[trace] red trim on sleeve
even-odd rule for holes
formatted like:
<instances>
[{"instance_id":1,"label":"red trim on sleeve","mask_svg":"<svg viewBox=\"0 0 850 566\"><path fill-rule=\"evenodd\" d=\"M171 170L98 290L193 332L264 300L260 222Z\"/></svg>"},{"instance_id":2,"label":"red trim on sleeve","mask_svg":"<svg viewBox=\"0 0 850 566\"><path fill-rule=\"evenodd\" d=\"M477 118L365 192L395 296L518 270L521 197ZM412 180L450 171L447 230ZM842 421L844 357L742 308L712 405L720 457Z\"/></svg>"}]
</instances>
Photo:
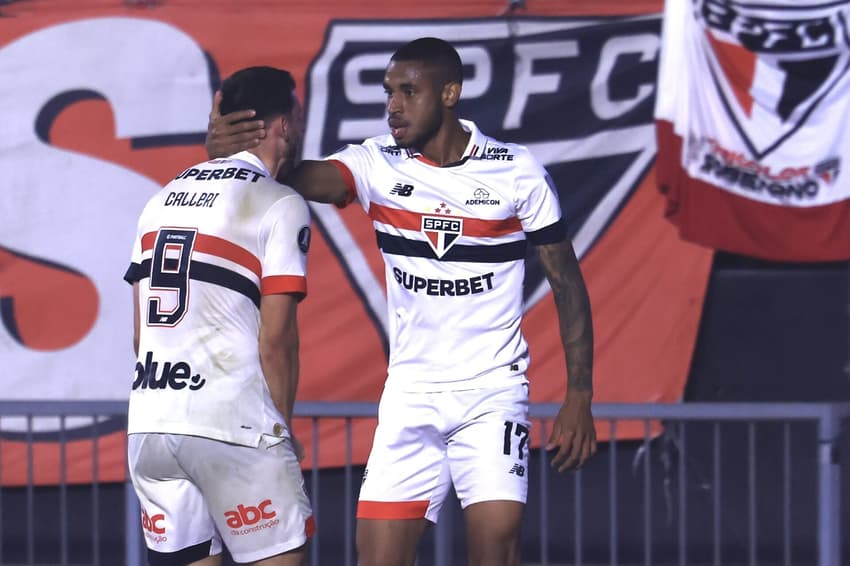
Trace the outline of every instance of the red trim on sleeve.
<instances>
[{"instance_id":1,"label":"red trim on sleeve","mask_svg":"<svg viewBox=\"0 0 850 566\"><path fill-rule=\"evenodd\" d=\"M361 519L382 519L386 520L403 519L419 519L424 517L430 502L427 500L422 501L392 502L369 501L359 500L356 518Z\"/></svg>"},{"instance_id":2,"label":"red trim on sleeve","mask_svg":"<svg viewBox=\"0 0 850 566\"><path fill-rule=\"evenodd\" d=\"M293 293L298 293L306 295L307 289L306 278L303 276L281 275L277 276L271 276L263 277L261 281L261 295Z\"/></svg>"},{"instance_id":3,"label":"red trim on sleeve","mask_svg":"<svg viewBox=\"0 0 850 566\"><path fill-rule=\"evenodd\" d=\"M142 250L143 252L152 249L155 243L158 231L153 231L147 233L142 236L141 240Z\"/></svg>"},{"instance_id":4,"label":"red trim on sleeve","mask_svg":"<svg viewBox=\"0 0 850 566\"><path fill-rule=\"evenodd\" d=\"M338 208L343 208L352 203L357 197L357 189L355 180L353 175L349 168L341 161L333 159L329 159L328 162L336 166L342 175L345 182L348 188L348 193L346 199L341 203L335 203Z\"/></svg>"}]
</instances>

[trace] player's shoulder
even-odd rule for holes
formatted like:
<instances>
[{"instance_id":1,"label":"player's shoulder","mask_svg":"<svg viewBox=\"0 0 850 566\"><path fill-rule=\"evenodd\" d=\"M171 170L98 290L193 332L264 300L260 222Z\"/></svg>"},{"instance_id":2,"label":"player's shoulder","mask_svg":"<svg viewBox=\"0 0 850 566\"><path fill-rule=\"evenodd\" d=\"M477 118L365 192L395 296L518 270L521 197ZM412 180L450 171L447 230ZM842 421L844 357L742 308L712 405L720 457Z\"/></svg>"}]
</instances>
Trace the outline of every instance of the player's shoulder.
<instances>
[{"instance_id":1,"label":"player's shoulder","mask_svg":"<svg viewBox=\"0 0 850 566\"><path fill-rule=\"evenodd\" d=\"M276 200L285 199L293 199L297 201L301 201L306 202L302 195L289 185L278 182L276 179L271 178L269 179L264 179L260 185L262 189L268 191L271 196Z\"/></svg>"}]
</instances>

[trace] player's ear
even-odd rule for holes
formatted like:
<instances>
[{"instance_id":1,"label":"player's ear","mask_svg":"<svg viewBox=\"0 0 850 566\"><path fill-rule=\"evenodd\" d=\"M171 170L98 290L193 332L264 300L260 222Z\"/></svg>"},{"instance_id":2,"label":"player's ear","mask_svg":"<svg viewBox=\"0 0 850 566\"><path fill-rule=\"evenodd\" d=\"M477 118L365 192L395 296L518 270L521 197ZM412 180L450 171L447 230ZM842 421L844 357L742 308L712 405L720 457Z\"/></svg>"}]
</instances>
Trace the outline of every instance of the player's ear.
<instances>
[{"instance_id":1,"label":"player's ear","mask_svg":"<svg viewBox=\"0 0 850 566\"><path fill-rule=\"evenodd\" d=\"M447 82L444 86L442 92L442 101L445 106L452 108L458 103L461 93L461 84L457 82Z\"/></svg>"},{"instance_id":2,"label":"player's ear","mask_svg":"<svg viewBox=\"0 0 850 566\"><path fill-rule=\"evenodd\" d=\"M284 138L285 142L289 140L289 136L288 131L291 126L285 115L279 115L271 120L271 127L272 131Z\"/></svg>"}]
</instances>

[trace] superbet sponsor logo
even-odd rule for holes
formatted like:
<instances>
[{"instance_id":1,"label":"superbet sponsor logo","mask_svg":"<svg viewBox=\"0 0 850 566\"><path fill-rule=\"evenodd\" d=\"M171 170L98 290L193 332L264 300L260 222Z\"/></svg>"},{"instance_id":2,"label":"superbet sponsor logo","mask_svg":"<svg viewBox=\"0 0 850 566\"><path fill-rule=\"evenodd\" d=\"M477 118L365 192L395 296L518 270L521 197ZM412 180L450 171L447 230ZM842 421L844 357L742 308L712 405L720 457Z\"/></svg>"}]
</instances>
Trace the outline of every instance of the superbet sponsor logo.
<instances>
[{"instance_id":1,"label":"superbet sponsor logo","mask_svg":"<svg viewBox=\"0 0 850 566\"><path fill-rule=\"evenodd\" d=\"M268 509L273 505L270 499L266 499L256 506L248 506L239 504L235 510L225 512L226 524L233 529L238 529L247 526L255 525L263 520L269 520L276 517L276 511Z\"/></svg>"}]
</instances>

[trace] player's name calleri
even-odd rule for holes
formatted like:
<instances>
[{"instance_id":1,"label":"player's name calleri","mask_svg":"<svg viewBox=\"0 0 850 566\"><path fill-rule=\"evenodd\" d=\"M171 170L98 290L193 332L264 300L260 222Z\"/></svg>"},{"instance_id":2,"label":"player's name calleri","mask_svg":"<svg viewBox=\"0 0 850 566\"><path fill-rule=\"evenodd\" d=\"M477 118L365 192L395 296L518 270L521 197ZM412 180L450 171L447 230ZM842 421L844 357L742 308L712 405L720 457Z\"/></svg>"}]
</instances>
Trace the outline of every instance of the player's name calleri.
<instances>
[{"instance_id":1,"label":"player's name calleri","mask_svg":"<svg viewBox=\"0 0 850 566\"><path fill-rule=\"evenodd\" d=\"M194 192L172 191L167 196L163 206L210 207L214 206L216 200L219 195L219 192L204 192L198 193Z\"/></svg>"}]
</instances>

